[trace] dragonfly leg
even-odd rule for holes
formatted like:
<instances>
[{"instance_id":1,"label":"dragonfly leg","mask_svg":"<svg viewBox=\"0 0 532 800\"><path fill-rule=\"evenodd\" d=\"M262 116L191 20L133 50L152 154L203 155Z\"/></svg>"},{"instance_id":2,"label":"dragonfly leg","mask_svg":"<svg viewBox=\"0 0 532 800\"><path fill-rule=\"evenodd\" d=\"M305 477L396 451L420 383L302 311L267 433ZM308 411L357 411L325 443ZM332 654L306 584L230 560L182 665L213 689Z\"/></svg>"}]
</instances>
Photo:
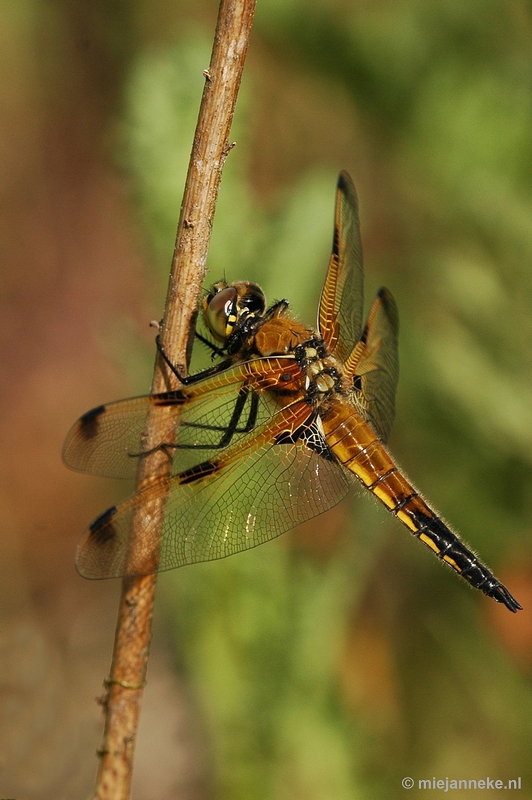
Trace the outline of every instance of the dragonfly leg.
<instances>
[{"instance_id":1,"label":"dragonfly leg","mask_svg":"<svg viewBox=\"0 0 532 800\"><path fill-rule=\"evenodd\" d=\"M203 425L205 424L182 422L183 427L216 431L223 433L219 441L205 444L192 443L190 444L163 442L147 450L136 453L127 453L131 458L143 458L160 451L164 452L170 462L173 460L176 450L187 449L199 450L204 449L211 450L222 449L228 446L236 434L245 434L250 432L255 428L257 417L259 396L247 386L243 386L239 391L230 421L227 426ZM243 414L246 402L251 391L251 398L248 418L244 425L239 428L239 423Z\"/></svg>"},{"instance_id":2,"label":"dragonfly leg","mask_svg":"<svg viewBox=\"0 0 532 800\"><path fill-rule=\"evenodd\" d=\"M227 359L212 367L190 376L183 376L169 358L160 339L160 335L156 335L156 344L158 352L165 363L183 386L190 386L206 378L224 371L234 364L233 359Z\"/></svg>"}]
</instances>

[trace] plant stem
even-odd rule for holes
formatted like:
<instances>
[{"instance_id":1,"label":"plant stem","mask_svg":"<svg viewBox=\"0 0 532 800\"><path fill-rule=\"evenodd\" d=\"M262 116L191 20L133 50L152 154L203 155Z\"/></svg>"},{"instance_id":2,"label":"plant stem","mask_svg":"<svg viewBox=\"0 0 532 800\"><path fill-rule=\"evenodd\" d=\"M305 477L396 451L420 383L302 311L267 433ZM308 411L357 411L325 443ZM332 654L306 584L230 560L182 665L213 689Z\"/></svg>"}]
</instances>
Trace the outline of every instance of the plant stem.
<instances>
[{"instance_id":1,"label":"plant stem","mask_svg":"<svg viewBox=\"0 0 532 800\"><path fill-rule=\"evenodd\" d=\"M161 334L162 344L174 364L187 365L192 343L195 320L205 273L207 256L216 202L224 163L230 148L229 135L247 49L256 0L221 0L210 65L205 74L206 79L187 176L171 270ZM105 704L106 720L98 781L94 796L100 800L127 800L130 796L133 755L140 705L148 661L156 580L155 573L144 576L124 578L122 587L110 680ZM169 470L161 451L141 461L137 489L155 475L162 481ZM149 417L146 430L147 443L166 441L164 431ZM152 387L153 393L167 389L167 374L157 362ZM159 515L162 529L164 506L164 500L155 508L150 508L149 513ZM141 513L137 523L133 525L132 547L135 548L135 535L141 528ZM155 571L157 563L153 560L147 567Z\"/></svg>"}]
</instances>

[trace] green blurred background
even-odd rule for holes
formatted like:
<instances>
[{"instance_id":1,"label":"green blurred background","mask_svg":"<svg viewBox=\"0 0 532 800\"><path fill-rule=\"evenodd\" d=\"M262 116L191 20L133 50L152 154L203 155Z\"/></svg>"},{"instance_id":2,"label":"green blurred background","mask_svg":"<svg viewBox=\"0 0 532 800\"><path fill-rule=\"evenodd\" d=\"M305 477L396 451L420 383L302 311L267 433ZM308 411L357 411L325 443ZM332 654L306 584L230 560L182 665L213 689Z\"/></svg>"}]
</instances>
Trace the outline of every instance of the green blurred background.
<instances>
[{"instance_id":1,"label":"green blurred background","mask_svg":"<svg viewBox=\"0 0 532 800\"><path fill-rule=\"evenodd\" d=\"M390 448L415 484L491 566L525 608L516 616L467 587L368 497L357 497L270 544L222 562L200 565L160 576L154 643L138 743L133 797L165 800L345 800L401 797L401 779L522 779L520 797L532 798L532 382L532 8L525 0L260 0L232 135L237 144L226 164L210 252L208 281L250 279L260 283L271 301L287 296L297 316L313 326L331 241L337 171L348 168L359 190L368 304L380 284L390 287L399 304L401 377ZM0 397L2 560L0 566L0 796L45 800L89 796L102 727L94 699L109 668L119 583L86 583L72 567L76 537L90 519L132 488L69 474L58 459L62 438L73 419L96 403L149 390L154 352L149 320L161 317L187 163L218 11L214 0L5 0L0 10L0 197L2 374Z\"/></svg>"}]
</instances>

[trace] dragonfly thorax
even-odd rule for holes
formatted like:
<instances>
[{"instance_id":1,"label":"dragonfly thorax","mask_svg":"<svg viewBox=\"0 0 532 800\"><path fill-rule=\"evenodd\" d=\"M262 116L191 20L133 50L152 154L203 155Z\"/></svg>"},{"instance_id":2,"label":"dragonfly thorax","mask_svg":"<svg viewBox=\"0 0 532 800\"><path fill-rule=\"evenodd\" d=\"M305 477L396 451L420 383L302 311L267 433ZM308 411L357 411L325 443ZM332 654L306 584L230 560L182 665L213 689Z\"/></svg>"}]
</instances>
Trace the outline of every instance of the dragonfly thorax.
<instances>
[{"instance_id":1,"label":"dragonfly thorax","mask_svg":"<svg viewBox=\"0 0 532 800\"><path fill-rule=\"evenodd\" d=\"M308 401L319 405L324 399L334 393L339 393L343 392L342 376L334 359L329 355L324 341L319 337L315 336L304 343L296 347L294 351L295 359L306 375L305 389Z\"/></svg>"},{"instance_id":2,"label":"dragonfly thorax","mask_svg":"<svg viewBox=\"0 0 532 800\"><path fill-rule=\"evenodd\" d=\"M265 319L254 334L253 348L255 353L261 357L268 357L276 355L289 355L294 353L297 347L302 345L313 336L313 332L301 323L283 314L287 307L282 307L276 315L269 319Z\"/></svg>"}]
</instances>

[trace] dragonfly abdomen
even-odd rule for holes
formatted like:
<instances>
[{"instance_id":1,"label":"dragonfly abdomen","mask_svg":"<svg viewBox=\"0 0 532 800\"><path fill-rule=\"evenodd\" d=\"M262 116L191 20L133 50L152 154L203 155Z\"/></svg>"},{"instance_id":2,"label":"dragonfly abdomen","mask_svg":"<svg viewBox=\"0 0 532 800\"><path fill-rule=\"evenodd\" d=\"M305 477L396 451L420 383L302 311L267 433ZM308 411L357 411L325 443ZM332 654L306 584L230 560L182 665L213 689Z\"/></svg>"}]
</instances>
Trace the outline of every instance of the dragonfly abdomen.
<instances>
[{"instance_id":1,"label":"dragonfly abdomen","mask_svg":"<svg viewBox=\"0 0 532 800\"><path fill-rule=\"evenodd\" d=\"M333 402L322 416L322 424L328 446L341 463L361 481L408 529L440 558L473 586L502 603L515 612L521 607L508 591L476 556L427 504L398 468L390 455L371 427L358 412L348 409L342 404Z\"/></svg>"},{"instance_id":2,"label":"dragonfly abdomen","mask_svg":"<svg viewBox=\"0 0 532 800\"><path fill-rule=\"evenodd\" d=\"M430 511L416 491L398 469L395 463L373 429L358 412L346 404L332 402L321 418L327 444L342 465L350 471L396 516L414 532L417 532L417 526L413 524L409 510L411 506L419 504L423 511Z\"/></svg>"}]
</instances>

